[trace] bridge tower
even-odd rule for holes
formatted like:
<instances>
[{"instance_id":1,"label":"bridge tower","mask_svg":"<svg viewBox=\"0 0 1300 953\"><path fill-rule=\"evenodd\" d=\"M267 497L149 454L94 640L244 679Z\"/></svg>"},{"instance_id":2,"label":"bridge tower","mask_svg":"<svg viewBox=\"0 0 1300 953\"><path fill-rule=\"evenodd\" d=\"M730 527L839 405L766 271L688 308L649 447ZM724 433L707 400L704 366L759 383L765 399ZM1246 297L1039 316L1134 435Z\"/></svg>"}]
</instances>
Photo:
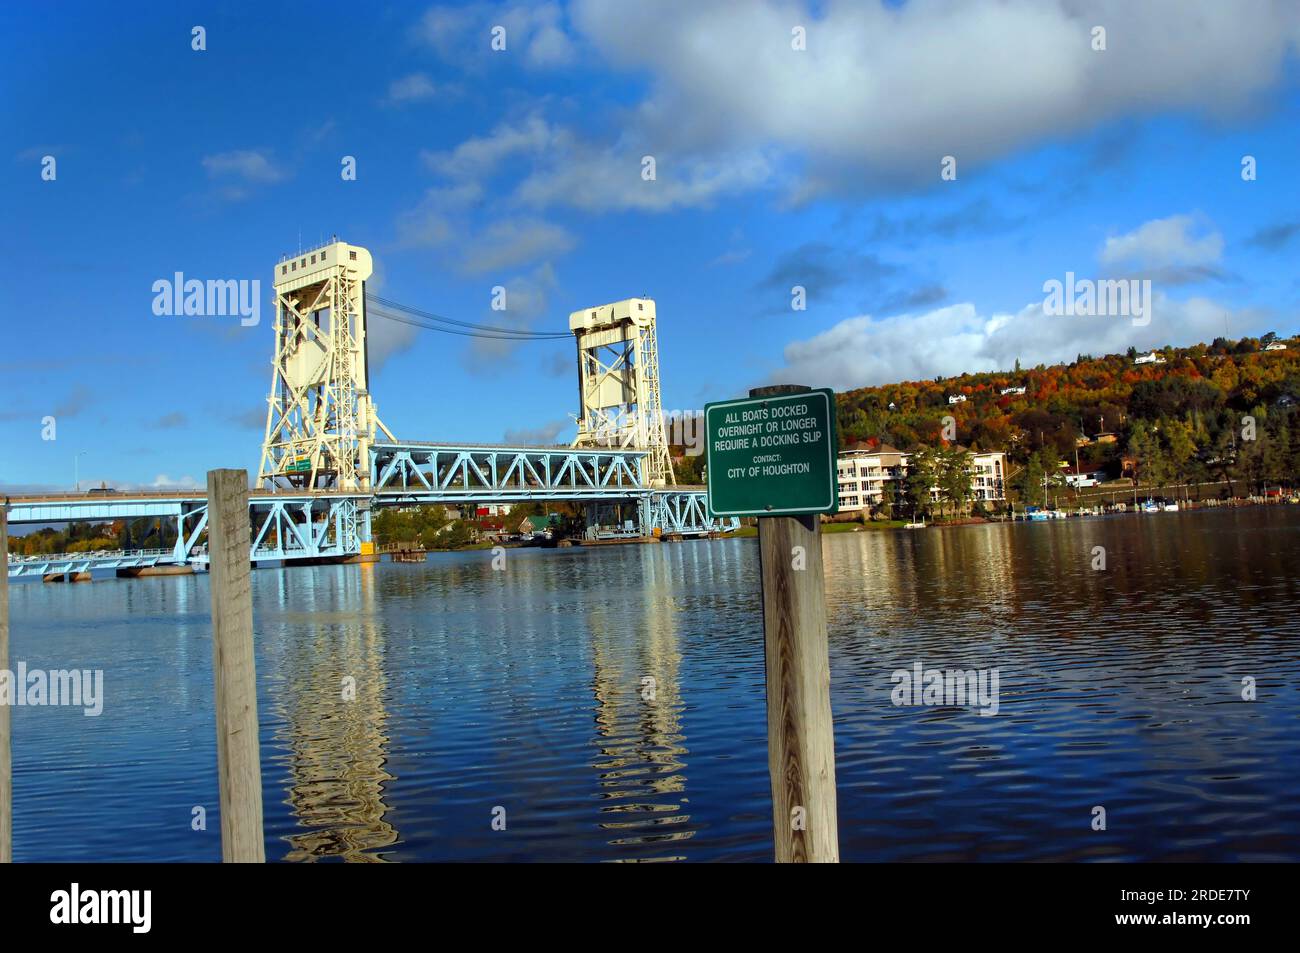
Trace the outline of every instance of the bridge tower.
<instances>
[{"instance_id":1,"label":"bridge tower","mask_svg":"<svg viewBox=\"0 0 1300 953\"><path fill-rule=\"evenodd\" d=\"M285 487L316 489L368 490L370 482L369 450L378 430L394 439L377 415L369 392L366 334L365 283L373 271L372 255L364 248L336 240L319 247L280 259L274 271L276 345L266 427L258 481L268 488Z\"/></svg>"},{"instance_id":2,"label":"bridge tower","mask_svg":"<svg viewBox=\"0 0 1300 953\"><path fill-rule=\"evenodd\" d=\"M655 305L654 299L634 298L572 312L569 325L575 336L578 357L579 411L574 447L604 447L647 451L645 480L652 486L663 486L675 481L669 454L661 403Z\"/></svg>"}]
</instances>

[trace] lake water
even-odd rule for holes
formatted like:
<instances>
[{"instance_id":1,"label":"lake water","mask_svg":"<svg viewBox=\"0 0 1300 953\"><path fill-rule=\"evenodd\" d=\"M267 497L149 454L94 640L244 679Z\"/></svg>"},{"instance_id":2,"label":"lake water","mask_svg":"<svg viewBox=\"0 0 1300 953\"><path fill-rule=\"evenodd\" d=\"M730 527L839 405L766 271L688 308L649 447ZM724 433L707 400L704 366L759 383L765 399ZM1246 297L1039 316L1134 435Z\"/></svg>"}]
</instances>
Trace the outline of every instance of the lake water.
<instances>
[{"instance_id":1,"label":"lake water","mask_svg":"<svg viewBox=\"0 0 1300 953\"><path fill-rule=\"evenodd\" d=\"M844 860L1300 860L1300 698L1300 508L1275 507L825 536L841 848ZM490 551L432 555L427 563L260 570L253 575L267 856L277 861L770 860L771 828L756 540L740 539L586 549L509 551L505 571L493 571ZM14 708L14 860L215 860L220 858L207 576L11 586L11 666L104 669L106 703L99 718L72 708ZM894 706L892 671L922 667L999 670L999 713L986 718L973 708ZM206 831L191 829L195 806L208 810ZM1106 808L1106 831L1092 830L1095 806ZM1256 701L1242 700L1244 677L1255 679ZM356 701L341 698L346 676L356 680ZM1095 546L1105 547L1106 570L1093 570ZM504 808L506 830L492 830L494 808ZM654 678L655 701L643 700L643 678Z\"/></svg>"}]
</instances>

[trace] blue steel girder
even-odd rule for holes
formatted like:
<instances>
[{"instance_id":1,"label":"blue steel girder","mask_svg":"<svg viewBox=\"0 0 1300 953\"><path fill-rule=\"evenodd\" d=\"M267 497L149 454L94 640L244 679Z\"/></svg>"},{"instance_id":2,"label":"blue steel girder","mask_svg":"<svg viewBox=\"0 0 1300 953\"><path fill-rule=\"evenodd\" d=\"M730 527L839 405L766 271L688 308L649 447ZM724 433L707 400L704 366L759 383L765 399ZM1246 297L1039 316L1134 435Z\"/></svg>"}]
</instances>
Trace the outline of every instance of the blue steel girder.
<instances>
[{"instance_id":1,"label":"blue steel girder","mask_svg":"<svg viewBox=\"0 0 1300 953\"><path fill-rule=\"evenodd\" d=\"M647 488L643 482L644 453L637 451L577 450L566 448L462 447L439 445L378 445L372 457L372 476L376 490L375 497L316 493L259 494L250 497L250 560L288 560L354 556L368 535L370 505L410 502L506 502L531 499L636 502L642 534L704 535L738 528L739 520L708 518L704 491L693 488ZM145 554L60 554L32 560L9 559L8 576L47 575L102 569L186 563L208 525L207 498L197 493L148 496L83 497L12 499L7 503L8 520L14 524L155 517L175 519L179 537L172 550Z\"/></svg>"},{"instance_id":2,"label":"blue steel girder","mask_svg":"<svg viewBox=\"0 0 1300 953\"><path fill-rule=\"evenodd\" d=\"M649 518L651 525L665 534L687 535L706 535L710 533L731 531L739 527L739 520L735 518L715 518L708 515L705 491L667 488L653 492L651 497Z\"/></svg>"},{"instance_id":3,"label":"blue steel girder","mask_svg":"<svg viewBox=\"0 0 1300 953\"><path fill-rule=\"evenodd\" d=\"M378 444L372 447L371 478L377 501L453 502L457 501L500 502L525 499L602 499L639 497L648 491L644 481L645 452L630 450L401 444Z\"/></svg>"},{"instance_id":4,"label":"blue steel girder","mask_svg":"<svg viewBox=\"0 0 1300 953\"><path fill-rule=\"evenodd\" d=\"M356 498L342 496L314 497L308 496L288 499L254 498L250 500L250 519L254 532L250 549L252 560L287 560L354 555L360 551L360 535L357 524L358 507Z\"/></svg>"},{"instance_id":5,"label":"blue steel girder","mask_svg":"<svg viewBox=\"0 0 1300 953\"><path fill-rule=\"evenodd\" d=\"M156 549L131 551L105 551L77 553L45 554L10 558L7 571L10 578L39 577L85 573L94 570L111 570L148 567L172 562L174 558L173 550Z\"/></svg>"},{"instance_id":6,"label":"blue steel girder","mask_svg":"<svg viewBox=\"0 0 1300 953\"><path fill-rule=\"evenodd\" d=\"M208 525L207 498L199 493L103 497L11 498L6 505L8 520L13 524L134 519L145 517L175 519L178 540L172 549L140 557L139 552L122 554L63 554L29 559L9 558L9 577L85 572L89 569L132 568L148 565L185 564ZM341 494L258 494L250 497L250 559L257 560L339 557L358 554L366 517L357 518L368 501Z\"/></svg>"}]
</instances>

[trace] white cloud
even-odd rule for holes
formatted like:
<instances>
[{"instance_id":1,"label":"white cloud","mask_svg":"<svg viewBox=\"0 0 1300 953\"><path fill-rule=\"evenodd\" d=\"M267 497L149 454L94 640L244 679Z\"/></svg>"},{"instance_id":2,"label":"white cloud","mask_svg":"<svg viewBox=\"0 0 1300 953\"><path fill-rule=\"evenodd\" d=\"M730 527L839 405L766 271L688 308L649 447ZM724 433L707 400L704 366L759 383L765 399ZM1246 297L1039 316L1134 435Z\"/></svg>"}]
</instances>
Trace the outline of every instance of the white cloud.
<instances>
[{"instance_id":1,"label":"white cloud","mask_svg":"<svg viewBox=\"0 0 1300 953\"><path fill-rule=\"evenodd\" d=\"M1023 366L1071 361L1079 354L1123 353L1130 345L1142 350L1169 344L1186 345L1209 340L1222 333L1225 316L1231 315L1234 328L1256 323L1260 316L1200 297L1177 301L1156 293L1149 325L1140 328L1124 317L1045 316L1040 300L1015 312L982 314L969 302L924 312L882 319L865 316L851 317L808 339L790 342L784 350L784 367L770 377L775 381L830 387L839 390L891 382L1008 369L1019 359Z\"/></svg>"},{"instance_id":2,"label":"white cloud","mask_svg":"<svg viewBox=\"0 0 1300 953\"><path fill-rule=\"evenodd\" d=\"M487 57L520 54L523 63L532 68L546 69L565 66L573 62L576 56L575 40L565 28L562 8L557 2L502 4L474 3L458 6L435 6L426 12L416 30L416 37L447 60L482 67ZM504 51L494 51L491 46L493 27L504 27L506 46Z\"/></svg>"},{"instance_id":3,"label":"white cloud","mask_svg":"<svg viewBox=\"0 0 1300 953\"><path fill-rule=\"evenodd\" d=\"M506 290L506 309L502 311L486 310L478 322L490 326L524 330L533 328L546 313L559 284L553 266L548 261L528 273L515 276L501 283ZM498 372L520 345L521 341L493 338L474 338L466 356L466 365L473 373Z\"/></svg>"},{"instance_id":4,"label":"white cloud","mask_svg":"<svg viewBox=\"0 0 1300 953\"><path fill-rule=\"evenodd\" d=\"M771 159L756 149L712 157L652 150L648 144L628 140L605 146L588 140L570 128L549 122L537 112L523 119L498 125L487 135L468 138L450 151L421 153L422 162L431 171L456 184L453 188L475 187L480 195L487 193L486 181L499 174L511 159L525 158L530 172L514 189L494 188L509 203L538 209L565 206L588 211L622 210L661 211L707 204L722 194L745 192L776 179L777 173ZM654 160L653 178L646 178L646 155Z\"/></svg>"},{"instance_id":5,"label":"white cloud","mask_svg":"<svg viewBox=\"0 0 1300 953\"><path fill-rule=\"evenodd\" d=\"M1279 83L1288 55L1300 48L1300 5L1261 2L1248 16L1216 0L914 0L901 6L832 0L824 4L787 0L718 4L673 0L644 4L575 0L566 17L554 2L534 8L489 4L429 10L417 32L445 57L480 69L494 57L522 53L527 66L603 59L604 67L645 81L642 101L615 115L617 131L601 138L534 116L426 159L439 174L481 181L512 155L527 155L533 168L511 198L534 208L567 206L589 211L624 210L658 211L706 205L720 196L769 187L800 201L826 191L937 181L942 157L953 155L961 172L1030 145L1089 130L1107 119L1175 110L1229 117ZM489 46L492 25L507 27L507 53L493 54ZM641 158L649 154L658 162L656 182L641 180ZM1099 23L1107 28L1107 50L1093 51L1091 31ZM806 50L792 50L791 31L797 25L807 30Z\"/></svg>"},{"instance_id":6,"label":"white cloud","mask_svg":"<svg viewBox=\"0 0 1300 953\"><path fill-rule=\"evenodd\" d=\"M287 176L263 151L253 150L237 150L203 157L201 161L204 168L211 177L235 177L251 183L267 184L281 181Z\"/></svg>"},{"instance_id":7,"label":"white cloud","mask_svg":"<svg viewBox=\"0 0 1300 953\"><path fill-rule=\"evenodd\" d=\"M1148 221L1132 232L1107 239L1099 254L1099 261L1104 265L1125 265L1143 268L1157 268L1216 265L1219 261L1224 247L1223 237L1216 231L1206 230L1200 235L1192 235L1193 229L1206 227L1191 215L1175 215L1167 218Z\"/></svg>"},{"instance_id":8,"label":"white cloud","mask_svg":"<svg viewBox=\"0 0 1300 953\"><path fill-rule=\"evenodd\" d=\"M577 29L613 68L649 76L649 93L634 114L639 137L666 152L729 154L773 147L806 160L809 192L831 182L896 179L937 181L941 156L957 156L960 170L1048 137L1076 133L1111 117L1173 109L1228 115L1279 81L1288 55L1300 40L1300 6L1284 3L1253 4L1249 14L1217 0L914 0L900 7L836 0L815 6L790 0L762 0L742 6L671 0L647 5L575 0L570 16ZM1107 27L1107 51L1091 49L1091 28L1098 23ZM807 29L806 51L791 49L792 27Z\"/></svg>"},{"instance_id":9,"label":"white cloud","mask_svg":"<svg viewBox=\"0 0 1300 953\"><path fill-rule=\"evenodd\" d=\"M514 267L544 257L553 258L573 249L575 238L564 228L544 221L529 219L496 221L478 233L462 251L460 266L466 273L475 274Z\"/></svg>"},{"instance_id":10,"label":"white cloud","mask_svg":"<svg viewBox=\"0 0 1300 953\"><path fill-rule=\"evenodd\" d=\"M565 131L550 124L537 113L518 122L499 124L489 135L469 138L449 152L421 152L421 159L431 171L453 179L479 179L495 173L499 165L505 160L521 154L535 158L549 150L563 147L567 135Z\"/></svg>"},{"instance_id":11,"label":"white cloud","mask_svg":"<svg viewBox=\"0 0 1300 953\"><path fill-rule=\"evenodd\" d=\"M749 191L771 182L777 174L774 164L759 150L738 152L715 158L650 151L622 146L602 149L590 144L553 154L552 161L532 173L517 187L516 198L522 203L539 208L564 205L591 212L631 210L662 212L674 209L704 206L721 196ZM645 155L655 159L655 178L643 178L643 162Z\"/></svg>"},{"instance_id":12,"label":"white cloud","mask_svg":"<svg viewBox=\"0 0 1300 953\"><path fill-rule=\"evenodd\" d=\"M146 487L154 490L173 489L189 490L198 488L200 485L192 476L186 475L175 478L170 477L166 474L158 474Z\"/></svg>"},{"instance_id":13,"label":"white cloud","mask_svg":"<svg viewBox=\"0 0 1300 953\"><path fill-rule=\"evenodd\" d=\"M401 104L432 99L437 95L438 90L430 77L424 73L413 73L392 82L389 87L388 94L388 101L395 104Z\"/></svg>"}]
</instances>

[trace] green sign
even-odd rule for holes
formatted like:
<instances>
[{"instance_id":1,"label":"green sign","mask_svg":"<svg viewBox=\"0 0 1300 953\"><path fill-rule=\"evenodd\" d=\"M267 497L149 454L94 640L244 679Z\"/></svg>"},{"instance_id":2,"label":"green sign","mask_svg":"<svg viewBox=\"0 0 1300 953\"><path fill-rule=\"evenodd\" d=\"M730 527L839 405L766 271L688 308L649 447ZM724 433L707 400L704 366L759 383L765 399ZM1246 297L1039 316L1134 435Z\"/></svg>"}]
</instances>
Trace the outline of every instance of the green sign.
<instances>
[{"instance_id":1,"label":"green sign","mask_svg":"<svg viewBox=\"0 0 1300 953\"><path fill-rule=\"evenodd\" d=\"M833 392L826 388L808 391L706 404L705 409L708 508L711 516L768 516L836 512L837 504L835 409Z\"/></svg>"}]
</instances>

